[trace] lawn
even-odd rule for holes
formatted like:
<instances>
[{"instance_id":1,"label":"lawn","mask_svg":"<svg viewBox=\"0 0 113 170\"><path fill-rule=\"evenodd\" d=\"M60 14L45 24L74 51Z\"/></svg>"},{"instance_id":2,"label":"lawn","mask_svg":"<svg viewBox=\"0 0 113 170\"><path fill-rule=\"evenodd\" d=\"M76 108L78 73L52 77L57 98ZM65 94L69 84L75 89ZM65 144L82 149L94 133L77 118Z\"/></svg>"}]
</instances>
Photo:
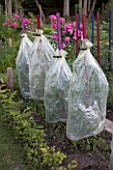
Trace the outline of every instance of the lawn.
<instances>
[{"instance_id":1,"label":"lawn","mask_svg":"<svg viewBox=\"0 0 113 170\"><path fill-rule=\"evenodd\" d=\"M10 133L12 132L6 129L7 128L0 127L0 170L26 170L26 168L24 164L23 163L23 152L20 146L16 143L14 143L14 137L13 133Z\"/></svg>"}]
</instances>

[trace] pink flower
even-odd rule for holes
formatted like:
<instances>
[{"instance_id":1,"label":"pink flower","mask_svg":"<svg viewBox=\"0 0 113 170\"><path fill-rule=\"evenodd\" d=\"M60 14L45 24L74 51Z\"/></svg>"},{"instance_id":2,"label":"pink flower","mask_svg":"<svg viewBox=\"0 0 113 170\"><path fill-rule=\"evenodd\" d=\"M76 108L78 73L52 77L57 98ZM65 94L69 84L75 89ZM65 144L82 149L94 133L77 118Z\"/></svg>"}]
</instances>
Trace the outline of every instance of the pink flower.
<instances>
[{"instance_id":1,"label":"pink flower","mask_svg":"<svg viewBox=\"0 0 113 170\"><path fill-rule=\"evenodd\" d=\"M64 42L67 43L70 41L70 37L65 37Z\"/></svg>"},{"instance_id":2,"label":"pink flower","mask_svg":"<svg viewBox=\"0 0 113 170\"><path fill-rule=\"evenodd\" d=\"M30 20L26 18L24 18L24 23L27 23L25 24L30 23Z\"/></svg>"},{"instance_id":3,"label":"pink flower","mask_svg":"<svg viewBox=\"0 0 113 170\"><path fill-rule=\"evenodd\" d=\"M64 42L62 45L62 48L66 48L66 44Z\"/></svg>"},{"instance_id":4,"label":"pink flower","mask_svg":"<svg viewBox=\"0 0 113 170\"><path fill-rule=\"evenodd\" d=\"M57 24L53 23L51 23L52 28L56 30L57 28Z\"/></svg>"},{"instance_id":5,"label":"pink flower","mask_svg":"<svg viewBox=\"0 0 113 170\"><path fill-rule=\"evenodd\" d=\"M50 17L51 21L57 20L57 19L56 15L51 15Z\"/></svg>"},{"instance_id":6,"label":"pink flower","mask_svg":"<svg viewBox=\"0 0 113 170\"><path fill-rule=\"evenodd\" d=\"M71 34L73 33L73 29L71 28L70 27L67 31Z\"/></svg>"},{"instance_id":7,"label":"pink flower","mask_svg":"<svg viewBox=\"0 0 113 170\"><path fill-rule=\"evenodd\" d=\"M12 21L11 23L7 18L6 20L6 25L12 25Z\"/></svg>"},{"instance_id":8,"label":"pink flower","mask_svg":"<svg viewBox=\"0 0 113 170\"><path fill-rule=\"evenodd\" d=\"M81 37L82 35L82 31L80 30L78 30L78 37Z\"/></svg>"},{"instance_id":9,"label":"pink flower","mask_svg":"<svg viewBox=\"0 0 113 170\"><path fill-rule=\"evenodd\" d=\"M76 40L76 35L75 36L74 34L73 39Z\"/></svg>"},{"instance_id":10,"label":"pink flower","mask_svg":"<svg viewBox=\"0 0 113 170\"><path fill-rule=\"evenodd\" d=\"M70 23L65 25L64 24L64 29L67 30L71 28L72 30L72 24Z\"/></svg>"},{"instance_id":11,"label":"pink flower","mask_svg":"<svg viewBox=\"0 0 113 170\"><path fill-rule=\"evenodd\" d=\"M15 29L18 25L16 22L12 24L12 25Z\"/></svg>"},{"instance_id":12,"label":"pink flower","mask_svg":"<svg viewBox=\"0 0 113 170\"><path fill-rule=\"evenodd\" d=\"M20 19L20 16L19 15L15 13L14 16L16 19Z\"/></svg>"},{"instance_id":13,"label":"pink flower","mask_svg":"<svg viewBox=\"0 0 113 170\"><path fill-rule=\"evenodd\" d=\"M66 30L65 30L61 32L63 33L61 34L66 34Z\"/></svg>"},{"instance_id":14,"label":"pink flower","mask_svg":"<svg viewBox=\"0 0 113 170\"><path fill-rule=\"evenodd\" d=\"M28 27L27 30L30 30L28 31L32 30L32 27Z\"/></svg>"},{"instance_id":15,"label":"pink flower","mask_svg":"<svg viewBox=\"0 0 113 170\"><path fill-rule=\"evenodd\" d=\"M61 23L64 23L65 21L65 19L61 17L60 20Z\"/></svg>"},{"instance_id":16,"label":"pink flower","mask_svg":"<svg viewBox=\"0 0 113 170\"><path fill-rule=\"evenodd\" d=\"M83 32L81 35L81 40L83 40Z\"/></svg>"},{"instance_id":17,"label":"pink flower","mask_svg":"<svg viewBox=\"0 0 113 170\"><path fill-rule=\"evenodd\" d=\"M57 34L53 34L52 37L57 40L58 40L58 35Z\"/></svg>"},{"instance_id":18,"label":"pink flower","mask_svg":"<svg viewBox=\"0 0 113 170\"><path fill-rule=\"evenodd\" d=\"M74 21L72 24L72 26L76 26L76 22Z\"/></svg>"},{"instance_id":19,"label":"pink flower","mask_svg":"<svg viewBox=\"0 0 113 170\"><path fill-rule=\"evenodd\" d=\"M80 26L81 30L83 27L83 25L81 23Z\"/></svg>"}]
</instances>

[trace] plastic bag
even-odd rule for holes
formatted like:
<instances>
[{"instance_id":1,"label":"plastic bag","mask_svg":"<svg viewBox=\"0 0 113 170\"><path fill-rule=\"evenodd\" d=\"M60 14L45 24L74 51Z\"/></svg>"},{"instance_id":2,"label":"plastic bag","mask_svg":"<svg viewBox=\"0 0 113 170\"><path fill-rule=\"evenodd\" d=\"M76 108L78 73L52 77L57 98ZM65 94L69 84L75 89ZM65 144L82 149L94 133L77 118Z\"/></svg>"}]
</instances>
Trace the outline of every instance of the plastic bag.
<instances>
[{"instance_id":1,"label":"plastic bag","mask_svg":"<svg viewBox=\"0 0 113 170\"><path fill-rule=\"evenodd\" d=\"M37 100L43 100L44 96L44 92L45 78L47 72L52 65L55 61L55 59L53 57L55 53L54 50L49 41L44 35L43 36L41 31L40 34L40 35L36 37L31 48L31 53L30 68L29 72L30 90L31 98Z\"/></svg>"},{"instance_id":2,"label":"plastic bag","mask_svg":"<svg viewBox=\"0 0 113 170\"><path fill-rule=\"evenodd\" d=\"M18 54L16 60L16 66L18 75L18 79L20 91L22 95L25 99L30 99L30 95L29 80L29 61L31 56L30 52L30 48L32 45L32 43L29 39L26 34L22 34L22 40L20 45Z\"/></svg>"},{"instance_id":3,"label":"plastic bag","mask_svg":"<svg viewBox=\"0 0 113 170\"><path fill-rule=\"evenodd\" d=\"M65 55L68 53L62 50L61 49L61 54L62 58L58 59L58 61L51 67L46 76L45 83L45 93L44 98L45 110L46 118L47 122L53 123L60 122L58 121L66 122L67 118L68 106L68 101L67 96L68 98L68 92L70 80L72 76L71 70L70 69L65 59ZM57 51L58 54L55 55L59 55L59 52Z\"/></svg>"},{"instance_id":4,"label":"plastic bag","mask_svg":"<svg viewBox=\"0 0 113 170\"><path fill-rule=\"evenodd\" d=\"M103 130L106 116L106 106L108 91L108 83L106 78L102 70L99 65L90 52L90 47L94 46L93 45L89 40L83 40L83 48L87 48L86 49L79 53L79 54L76 60L74 61L73 66L73 74L70 85L68 102L69 106L68 111L69 109L66 131L67 137L71 139L76 141L81 139L87 137L95 135L99 133Z\"/></svg>"},{"instance_id":5,"label":"plastic bag","mask_svg":"<svg viewBox=\"0 0 113 170\"><path fill-rule=\"evenodd\" d=\"M110 162L110 166L109 170L113 170L113 135L112 133L112 139L111 146L111 150L112 152L111 151Z\"/></svg>"}]
</instances>

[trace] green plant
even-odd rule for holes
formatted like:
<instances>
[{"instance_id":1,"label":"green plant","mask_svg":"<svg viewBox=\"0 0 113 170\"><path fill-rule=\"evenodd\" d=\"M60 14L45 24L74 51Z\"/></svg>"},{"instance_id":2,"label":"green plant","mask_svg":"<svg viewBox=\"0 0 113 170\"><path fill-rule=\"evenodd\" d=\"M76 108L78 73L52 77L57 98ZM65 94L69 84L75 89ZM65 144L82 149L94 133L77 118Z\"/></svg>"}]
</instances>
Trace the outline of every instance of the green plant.
<instances>
[{"instance_id":1,"label":"green plant","mask_svg":"<svg viewBox=\"0 0 113 170\"><path fill-rule=\"evenodd\" d=\"M17 91L10 93L10 91L6 89L7 90L0 91L0 105L2 105L0 108L1 114L0 116L2 120L4 125L8 126L17 134L16 141L23 144L24 149L26 152L26 160L30 167L33 167L33 170L38 168L43 169L46 167L53 168L57 167L57 166L62 164L63 161L67 156L58 149L48 146L48 145L45 139L46 135L44 131L44 127L36 124L36 123L32 116L32 108L27 106L26 108L23 104L24 101L23 100L19 100Z\"/></svg>"}]
</instances>

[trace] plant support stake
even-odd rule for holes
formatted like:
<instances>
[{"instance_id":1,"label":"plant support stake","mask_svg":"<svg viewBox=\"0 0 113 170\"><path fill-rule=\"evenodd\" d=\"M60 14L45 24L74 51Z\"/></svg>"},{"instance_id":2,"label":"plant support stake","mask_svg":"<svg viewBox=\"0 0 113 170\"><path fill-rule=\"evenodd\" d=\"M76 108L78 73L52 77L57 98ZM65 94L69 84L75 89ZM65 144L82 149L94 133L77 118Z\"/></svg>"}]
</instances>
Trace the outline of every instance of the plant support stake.
<instances>
[{"instance_id":1,"label":"plant support stake","mask_svg":"<svg viewBox=\"0 0 113 170\"><path fill-rule=\"evenodd\" d=\"M22 32L23 34L25 30L24 29L24 14L22 14Z\"/></svg>"},{"instance_id":2,"label":"plant support stake","mask_svg":"<svg viewBox=\"0 0 113 170\"><path fill-rule=\"evenodd\" d=\"M78 14L78 29L80 32L80 14Z\"/></svg>"},{"instance_id":3,"label":"plant support stake","mask_svg":"<svg viewBox=\"0 0 113 170\"><path fill-rule=\"evenodd\" d=\"M12 67L8 67L7 70L7 86L12 92L13 88L13 72Z\"/></svg>"},{"instance_id":4,"label":"plant support stake","mask_svg":"<svg viewBox=\"0 0 113 170\"><path fill-rule=\"evenodd\" d=\"M109 14L109 53L108 58L109 70L111 70L111 55L110 54L112 42L112 11L110 9Z\"/></svg>"},{"instance_id":5,"label":"plant support stake","mask_svg":"<svg viewBox=\"0 0 113 170\"><path fill-rule=\"evenodd\" d=\"M83 39L86 39L86 16L83 12L82 17L83 30Z\"/></svg>"},{"instance_id":6,"label":"plant support stake","mask_svg":"<svg viewBox=\"0 0 113 170\"><path fill-rule=\"evenodd\" d=\"M58 37L58 46L59 52L62 48L61 39L61 34L60 21L60 13L57 13L57 23Z\"/></svg>"},{"instance_id":7,"label":"plant support stake","mask_svg":"<svg viewBox=\"0 0 113 170\"><path fill-rule=\"evenodd\" d=\"M98 62L100 66L100 14L101 13L97 12L97 44L98 58Z\"/></svg>"},{"instance_id":8,"label":"plant support stake","mask_svg":"<svg viewBox=\"0 0 113 170\"><path fill-rule=\"evenodd\" d=\"M76 15L76 57L78 54L78 27L79 23L77 22L79 22L78 13Z\"/></svg>"},{"instance_id":9,"label":"plant support stake","mask_svg":"<svg viewBox=\"0 0 113 170\"><path fill-rule=\"evenodd\" d=\"M92 40L93 45L94 43L94 13L92 13L92 38L91 36Z\"/></svg>"},{"instance_id":10,"label":"plant support stake","mask_svg":"<svg viewBox=\"0 0 113 170\"><path fill-rule=\"evenodd\" d=\"M40 30L40 17L41 16L37 15L37 29Z\"/></svg>"}]
</instances>

